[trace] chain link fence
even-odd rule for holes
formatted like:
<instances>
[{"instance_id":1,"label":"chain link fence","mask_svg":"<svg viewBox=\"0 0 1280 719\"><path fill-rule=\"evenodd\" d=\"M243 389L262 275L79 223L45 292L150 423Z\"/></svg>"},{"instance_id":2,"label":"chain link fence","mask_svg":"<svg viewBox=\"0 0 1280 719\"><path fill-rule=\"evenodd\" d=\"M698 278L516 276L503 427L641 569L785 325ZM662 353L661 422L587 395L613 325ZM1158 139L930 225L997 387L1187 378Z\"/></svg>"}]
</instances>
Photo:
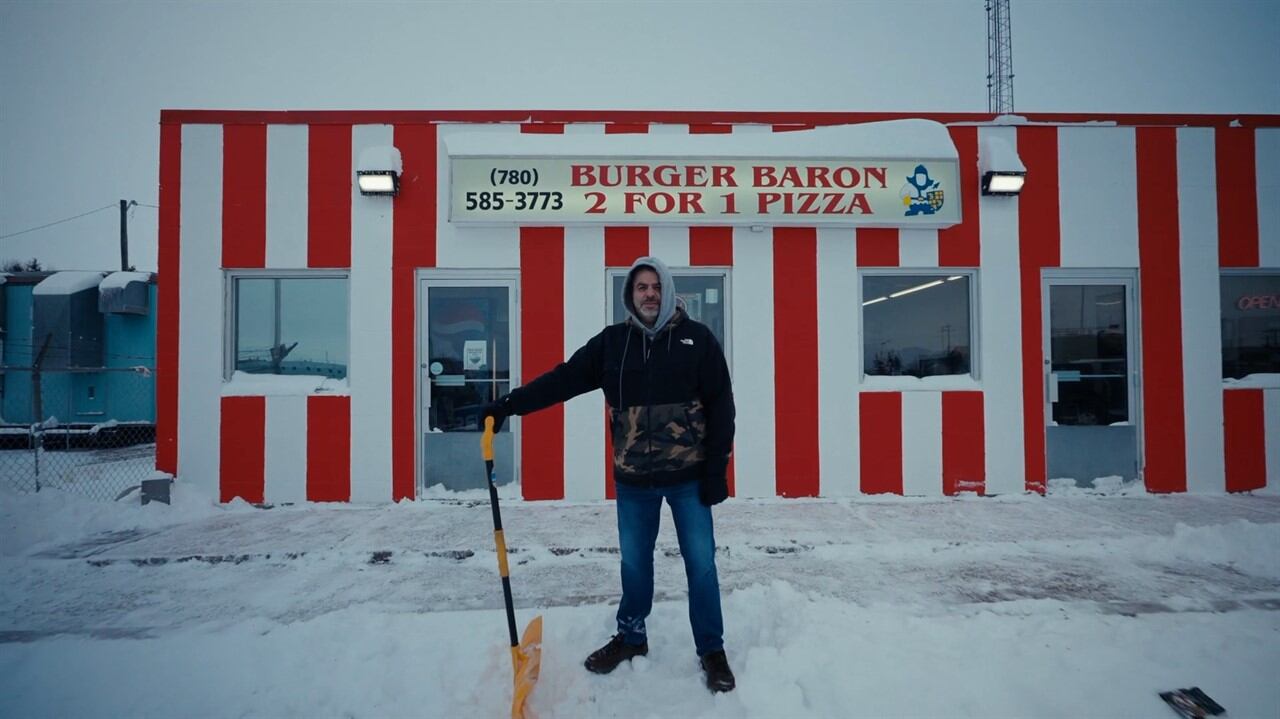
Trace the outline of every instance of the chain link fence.
<instances>
[{"instance_id":1,"label":"chain link fence","mask_svg":"<svg viewBox=\"0 0 1280 719\"><path fill-rule=\"evenodd\" d=\"M155 472L155 377L153 368L139 367L47 370L7 367L0 370L0 481L14 490L26 493L57 489L99 500L114 500L130 493Z\"/></svg>"}]
</instances>

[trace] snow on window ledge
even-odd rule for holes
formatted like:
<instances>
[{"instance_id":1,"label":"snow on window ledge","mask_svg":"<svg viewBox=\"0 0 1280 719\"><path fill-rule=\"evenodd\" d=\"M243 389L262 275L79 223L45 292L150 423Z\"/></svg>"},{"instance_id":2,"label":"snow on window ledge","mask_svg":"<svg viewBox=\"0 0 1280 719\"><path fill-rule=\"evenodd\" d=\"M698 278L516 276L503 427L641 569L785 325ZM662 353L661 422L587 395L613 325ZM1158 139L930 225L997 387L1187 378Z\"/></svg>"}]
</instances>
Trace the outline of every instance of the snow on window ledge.
<instances>
[{"instance_id":1,"label":"snow on window ledge","mask_svg":"<svg viewBox=\"0 0 1280 719\"><path fill-rule=\"evenodd\" d=\"M962 375L939 375L920 378L909 376L866 375L861 380L860 389L864 391L931 391L954 390L981 390L980 385L970 374Z\"/></svg>"},{"instance_id":2,"label":"snow on window ledge","mask_svg":"<svg viewBox=\"0 0 1280 719\"><path fill-rule=\"evenodd\" d=\"M1256 388L1275 389L1280 389L1280 373L1261 373L1257 374L1251 374L1241 379L1227 378L1223 379L1223 390L1238 389L1252 389Z\"/></svg>"},{"instance_id":3,"label":"snow on window ledge","mask_svg":"<svg viewBox=\"0 0 1280 719\"><path fill-rule=\"evenodd\" d=\"M315 375L280 375L248 373L236 370L231 379L223 382L221 396L299 396L322 395L350 395L350 390L347 379L336 379Z\"/></svg>"}]
</instances>

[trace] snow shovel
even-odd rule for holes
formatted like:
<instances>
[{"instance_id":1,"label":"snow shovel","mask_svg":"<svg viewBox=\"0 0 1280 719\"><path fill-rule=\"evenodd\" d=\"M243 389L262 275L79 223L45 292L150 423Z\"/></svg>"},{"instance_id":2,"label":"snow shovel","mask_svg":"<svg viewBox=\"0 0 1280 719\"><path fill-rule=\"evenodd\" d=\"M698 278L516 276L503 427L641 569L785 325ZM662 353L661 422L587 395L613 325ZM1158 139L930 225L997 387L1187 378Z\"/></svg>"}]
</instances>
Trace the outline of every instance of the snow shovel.
<instances>
[{"instance_id":1,"label":"snow shovel","mask_svg":"<svg viewBox=\"0 0 1280 719\"><path fill-rule=\"evenodd\" d=\"M481 444L485 465L494 526L494 534L499 568L504 596L514 675L514 688L511 719L526 719L525 703L539 677L542 636L542 616L536 616L526 627L521 641L517 642L517 633L505 542L495 481L493 445L494 430L492 417L485 417Z\"/></svg>"}]
</instances>

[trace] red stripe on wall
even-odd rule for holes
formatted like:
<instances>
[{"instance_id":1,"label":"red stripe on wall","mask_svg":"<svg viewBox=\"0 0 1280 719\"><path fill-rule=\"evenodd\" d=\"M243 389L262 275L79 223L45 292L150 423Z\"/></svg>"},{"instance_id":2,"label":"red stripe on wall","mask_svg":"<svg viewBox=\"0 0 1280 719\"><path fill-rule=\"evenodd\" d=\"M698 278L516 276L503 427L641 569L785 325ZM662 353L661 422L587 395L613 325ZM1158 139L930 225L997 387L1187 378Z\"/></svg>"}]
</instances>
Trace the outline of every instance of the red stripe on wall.
<instances>
[{"instance_id":1,"label":"red stripe on wall","mask_svg":"<svg viewBox=\"0 0 1280 719\"><path fill-rule=\"evenodd\" d=\"M417 317L415 271L419 267L433 267L436 263L436 170L437 160L435 125L401 125L394 128L394 143L401 153L403 168L399 195L395 199L393 216L392 323L392 501L415 498L417 484L415 459L418 442L415 427L417 369L416 326Z\"/></svg>"},{"instance_id":2,"label":"red stripe on wall","mask_svg":"<svg viewBox=\"0 0 1280 719\"><path fill-rule=\"evenodd\" d=\"M1256 177L1255 132L1253 128L1239 128L1230 127L1215 129L1215 153L1220 265L1224 267L1259 267L1260 258Z\"/></svg>"},{"instance_id":3,"label":"red stripe on wall","mask_svg":"<svg viewBox=\"0 0 1280 719\"><path fill-rule=\"evenodd\" d=\"M520 269L522 278L521 329L522 382L528 382L562 362L564 358L564 229L559 227L530 228L520 227ZM521 462L523 475L522 489L525 500L562 499L564 495L564 404L557 405L526 416L522 420Z\"/></svg>"},{"instance_id":4,"label":"red stripe on wall","mask_svg":"<svg viewBox=\"0 0 1280 719\"><path fill-rule=\"evenodd\" d=\"M1041 281L1041 269L1060 265L1060 239L1058 147L1057 127L1022 127L1017 129L1017 150L1027 169L1027 183L1018 199L1019 214L1018 218L1023 372L1023 404L1026 490L1044 494L1046 482L1045 428L1044 405L1046 394L1043 361L1043 335Z\"/></svg>"},{"instance_id":5,"label":"red stripe on wall","mask_svg":"<svg viewBox=\"0 0 1280 719\"><path fill-rule=\"evenodd\" d=\"M563 134L565 126L563 123L526 123L520 125L520 131L525 134Z\"/></svg>"},{"instance_id":6,"label":"red stripe on wall","mask_svg":"<svg viewBox=\"0 0 1280 719\"><path fill-rule=\"evenodd\" d=\"M605 264L609 267L629 267L637 258L649 255L649 231L647 226L610 226L605 228Z\"/></svg>"},{"instance_id":7,"label":"red stripe on wall","mask_svg":"<svg viewBox=\"0 0 1280 719\"><path fill-rule=\"evenodd\" d=\"M865 494L890 493L903 494L902 408L901 394L897 392L863 392L859 394L860 481L861 491Z\"/></svg>"},{"instance_id":8,"label":"red stripe on wall","mask_svg":"<svg viewBox=\"0 0 1280 719\"><path fill-rule=\"evenodd\" d=\"M859 228L855 230L857 263L858 267L897 267L900 263L899 240L899 230L892 228Z\"/></svg>"},{"instance_id":9,"label":"red stripe on wall","mask_svg":"<svg viewBox=\"0 0 1280 719\"><path fill-rule=\"evenodd\" d=\"M352 187L353 183L351 125L312 125L309 129L308 177L308 266L315 268L344 268L350 266L351 247Z\"/></svg>"},{"instance_id":10,"label":"red stripe on wall","mask_svg":"<svg viewBox=\"0 0 1280 719\"><path fill-rule=\"evenodd\" d=\"M265 473L265 398L260 396L229 396L221 398L220 437L220 502L229 502L238 497L250 503L262 503L264 499Z\"/></svg>"},{"instance_id":11,"label":"red stripe on wall","mask_svg":"<svg viewBox=\"0 0 1280 719\"><path fill-rule=\"evenodd\" d=\"M778 495L786 497L817 496L819 488L817 327L817 240L815 228L778 228L773 230L773 282L778 291L774 292L776 486Z\"/></svg>"},{"instance_id":12,"label":"red stripe on wall","mask_svg":"<svg viewBox=\"0 0 1280 719\"><path fill-rule=\"evenodd\" d=\"M943 456L943 490L945 495L954 495L960 492L972 492L983 494L985 490L985 455L984 394L978 391L947 391L942 393Z\"/></svg>"},{"instance_id":13,"label":"red stripe on wall","mask_svg":"<svg viewBox=\"0 0 1280 719\"><path fill-rule=\"evenodd\" d=\"M308 396L307 401L307 465L306 488L308 502L349 502L351 495L350 458L351 433L350 396Z\"/></svg>"},{"instance_id":14,"label":"red stripe on wall","mask_svg":"<svg viewBox=\"0 0 1280 719\"><path fill-rule=\"evenodd\" d=\"M605 134L647 134L650 126L646 123L613 123L605 125L604 130Z\"/></svg>"},{"instance_id":15,"label":"red stripe on wall","mask_svg":"<svg viewBox=\"0 0 1280 719\"><path fill-rule=\"evenodd\" d=\"M222 266L232 268L260 268L265 266L266 242L266 152L267 134L265 125L226 125L223 132L222 229Z\"/></svg>"},{"instance_id":16,"label":"red stripe on wall","mask_svg":"<svg viewBox=\"0 0 1280 719\"><path fill-rule=\"evenodd\" d=\"M1185 433L1180 285L1177 141L1176 128L1137 128L1136 133L1137 185L1141 314L1143 424L1145 444L1145 484L1150 492L1185 492L1187 487Z\"/></svg>"},{"instance_id":17,"label":"red stripe on wall","mask_svg":"<svg viewBox=\"0 0 1280 719\"><path fill-rule=\"evenodd\" d=\"M731 266L733 262L733 227L694 226L689 229L689 253L691 266Z\"/></svg>"},{"instance_id":18,"label":"red stripe on wall","mask_svg":"<svg viewBox=\"0 0 1280 719\"><path fill-rule=\"evenodd\" d=\"M729 124L705 124L695 123L688 126L690 134L731 134L733 131L733 126Z\"/></svg>"},{"instance_id":19,"label":"red stripe on wall","mask_svg":"<svg viewBox=\"0 0 1280 719\"><path fill-rule=\"evenodd\" d=\"M179 349L179 319L180 231L181 125L162 125L160 136L159 181L157 308L156 347L156 469L176 475L177 467L179 382L178 377Z\"/></svg>"},{"instance_id":20,"label":"red stripe on wall","mask_svg":"<svg viewBox=\"0 0 1280 719\"><path fill-rule=\"evenodd\" d=\"M980 263L978 136L977 128L972 126L948 127L949 132L958 152L961 185L959 189L962 203L962 222L958 225L940 230L938 234L939 265L943 267L977 267Z\"/></svg>"},{"instance_id":21,"label":"red stripe on wall","mask_svg":"<svg viewBox=\"0 0 1280 719\"><path fill-rule=\"evenodd\" d=\"M1266 439L1264 392L1260 389L1241 389L1223 391L1226 487L1228 492L1236 492L1260 489L1266 485Z\"/></svg>"}]
</instances>

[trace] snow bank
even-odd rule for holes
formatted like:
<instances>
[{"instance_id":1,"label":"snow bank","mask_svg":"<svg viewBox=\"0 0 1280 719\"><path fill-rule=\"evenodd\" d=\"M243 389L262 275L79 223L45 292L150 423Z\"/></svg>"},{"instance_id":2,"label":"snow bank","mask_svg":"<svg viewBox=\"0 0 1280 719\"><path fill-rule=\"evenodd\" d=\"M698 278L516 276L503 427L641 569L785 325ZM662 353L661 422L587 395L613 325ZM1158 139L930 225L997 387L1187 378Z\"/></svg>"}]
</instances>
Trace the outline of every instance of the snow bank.
<instances>
[{"instance_id":1,"label":"snow bank","mask_svg":"<svg viewBox=\"0 0 1280 719\"><path fill-rule=\"evenodd\" d=\"M652 717L760 719L840 717L1154 717L1169 714L1155 692L1170 687L1200 685L1236 717L1272 717L1280 697L1273 670L1280 659L1273 613L1259 611L1121 616L1082 612L1053 601L1022 604L1012 609L969 608L940 616L916 616L895 607L862 607L797 590L785 582L765 582L726 596L727 646L739 689L714 696L703 687L690 639L684 601L658 602L650 619L650 653L602 677L584 671L580 661L612 631L612 607L603 604L546 609L541 675L529 706L541 718ZM312 716L499 717L509 715L511 676L503 612L389 612L372 601L341 607L308 621L281 623L258 619L211 623L155 638L99 639L65 636L27 644L0 644L0 715L33 717ZM362 582L378 581L379 568L370 568ZM517 620L522 628L534 613L521 610Z\"/></svg>"},{"instance_id":2,"label":"snow bank","mask_svg":"<svg viewBox=\"0 0 1280 719\"><path fill-rule=\"evenodd\" d=\"M230 511L258 511L241 501L227 505L220 505L216 496L203 494L196 486L177 481L171 489L171 504L152 502L143 506L137 493L132 493L115 502L96 500L51 488L37 493L21 493L0 484L0 558L36 554L44 548L67 544L98 533L158 528L214 516ZM156 471L149 478L168 478L168 474Z\"/></svg>"}]
</instances>

